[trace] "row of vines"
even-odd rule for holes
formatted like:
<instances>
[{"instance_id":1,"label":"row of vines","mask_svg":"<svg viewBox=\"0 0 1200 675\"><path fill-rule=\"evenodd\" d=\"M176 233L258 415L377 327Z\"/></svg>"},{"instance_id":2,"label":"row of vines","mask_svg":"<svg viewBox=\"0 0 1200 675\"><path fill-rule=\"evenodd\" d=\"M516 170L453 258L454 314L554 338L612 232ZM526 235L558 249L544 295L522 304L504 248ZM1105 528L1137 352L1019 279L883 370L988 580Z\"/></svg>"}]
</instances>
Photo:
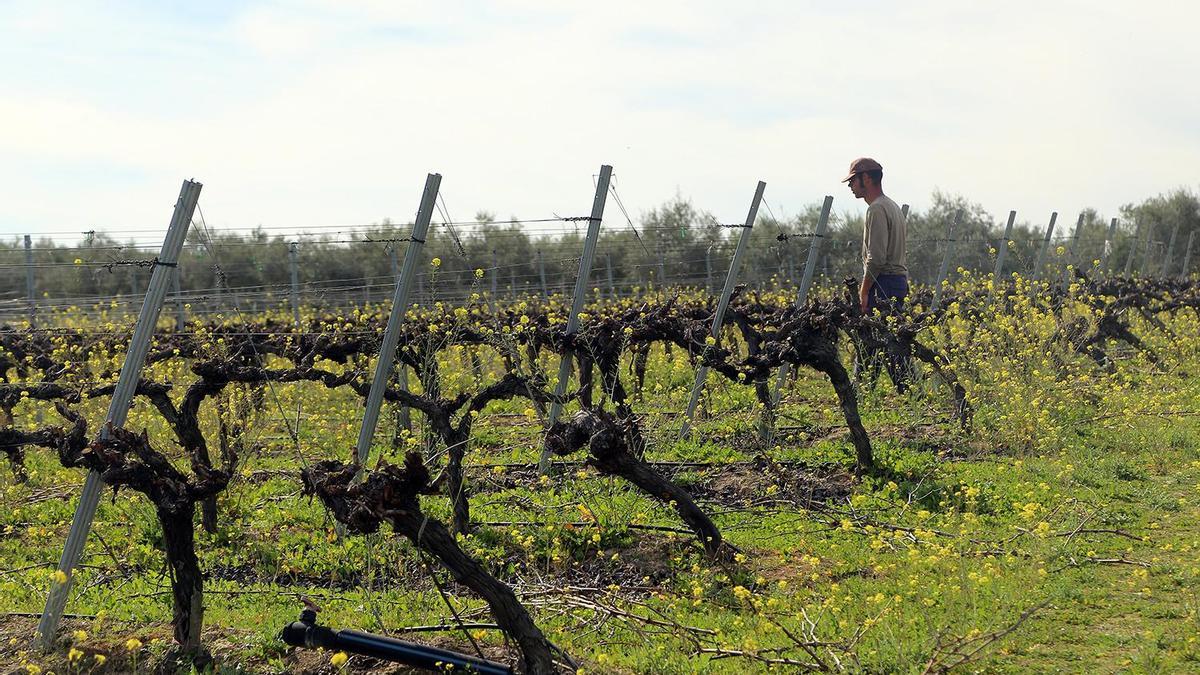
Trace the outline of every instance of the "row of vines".
<instances>
[{"instance_id":1,"label":"row of vines","mask_svg":"<svg viewBox=\"0 0 1200 675\"><path fill-rule=\"evenodd\" d=\"M946 291L938 311L929 311L931 292L919 290L905 313L863 316L852 287L826 290L798 309L786 291L735 291L719 340L709 336L716 298L686 289L631 298L597 300L586 307L578 333L566 334L566 300L559 295L493 303L474 295L465 304L408 308L396 360L402 367L384 394L395 420L379 434L367 466L354 465L352 447L323 447L324 459L310 463L300 451L290 478L352 537L386 527L410 541L414 555L437 562L458 584L450 592L470 591L485 601L497 625L515 646L509 657L526 672L542 674L580 666L549 640L498 566L471 553L463 539L498 526L471 517L478 490L470 468L477 434L503 419L493 415L497 402L524 401L533 422L546 427L537 438L557 459L623 483L669 508L710 563L736 570L747 554L729 542L707 507L665 463L653 461L654 439L673 433L649 427L647 361L654 352L693 371L703 365L712 373L707 386L745 390L761 429L746 445L763 471L786 471L774 455L781 444L804 442L778 431L788 424L770 389L781 367L815 375L838 411L852 480L887 480L890 468L880 463L861 415L865 392L882 386L898 393L920 390L932 424L962 439L986 437L1033 448L1063 432L1053 418L1073 414L1059 402L1038 400L1021 384L1035 378L1098 391L1121 383L1121 362L1133 358L1154 365L1164 358L1153 345L1174 335L1178 316L1200 316L1200 287L1188 280L1078 277L1068 289L1019 279L1003 287L969 277ZM154 506L170 578L176 658L202 665L211 661L203 640L205 572L197 554L196 525L216 533L248 459L264 450L263 427L283 435L283 447L303 442L288 393L307 386L365 400L386 317L383 308L365 308L340 315L308 315L298 327L281 313L194 322L183 331L162 330L155 336L130 422L94 442L131 328L121 323L36 330L11 326L0 332L0 443L15 481L27 480L27 453L47 448L64 467L98 472L111 489L138 492ZM853 652L853 645L797 638L782 663L821 669L834 667ZM564 396L555 398L552 374L560 358L571 359L575 372ZM564 404L570 415L546 426L548 406ZM537 488L538 474L526 470L513 475ZM420 434L403 432L408 415L415 413ZM865 528L830 511L829 521Z\"/></svg>"}]
</instances>

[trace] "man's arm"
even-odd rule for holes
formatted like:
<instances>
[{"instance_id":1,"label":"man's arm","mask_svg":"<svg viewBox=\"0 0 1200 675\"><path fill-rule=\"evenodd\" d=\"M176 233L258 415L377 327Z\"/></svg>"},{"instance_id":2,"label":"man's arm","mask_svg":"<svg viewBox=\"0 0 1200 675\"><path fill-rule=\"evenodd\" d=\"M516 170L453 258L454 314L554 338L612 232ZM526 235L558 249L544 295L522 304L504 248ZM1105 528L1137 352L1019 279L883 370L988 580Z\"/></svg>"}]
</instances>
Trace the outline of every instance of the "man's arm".
<instances>
[{"instance_id":1,"label":"man's arm","mask_svg":"<svg viewBox=\"0 0 1200 675\"><path fill-rule=\"evenodd\" d=\"M864 315L867 311L870 290L873 285L873 278L869 275L864 275L860 287L859 294L860 308Z\"/></svg>"}]
</instances>

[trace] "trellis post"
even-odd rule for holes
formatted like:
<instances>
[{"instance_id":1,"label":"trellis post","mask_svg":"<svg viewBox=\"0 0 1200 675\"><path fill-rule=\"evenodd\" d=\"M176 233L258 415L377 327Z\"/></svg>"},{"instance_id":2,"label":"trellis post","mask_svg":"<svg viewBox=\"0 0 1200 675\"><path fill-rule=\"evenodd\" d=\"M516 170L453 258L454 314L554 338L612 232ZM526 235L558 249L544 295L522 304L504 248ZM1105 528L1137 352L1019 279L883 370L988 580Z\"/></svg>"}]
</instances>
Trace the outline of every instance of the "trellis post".
<instances>
[{"instance_id":1,"label":"trellis post","mask_svg":"<svg viewBox=\"0 0 1200 675\"><path fill-rule=\"evenodd\" d=\"M719 341L725 313L728 307L740 266L743 252L748 242L766 186L765 182L759 180L743 228L738 240L727 274L710 329L710 337L714 340L713 347ZM699 398L707 377L708 367L702 362L698 368L680 432L680 437L685 438L690 434L691 424ZM704 354L708 351L706 346Z\"/></svg>"},{"instance_id":2,"label":"trellis post","mask_svg":"<svg viewBox=\"0 0 1200 675\"><path fill-rule=\"evenodd\" d=\"M601 223L603 216L612 170L611 165L602 165L598 178L591 212L588 222L588 229L579 265L566 332L567 337L579 331L579 315L583 308ZM564 353L560 361L555 393L547 419L547 429L556 423L563 407L561 400L566 391L572 364L572 359L570 353ZM548 447L543 446L539 462L539 472L545 474L550 466L550 451Z\"/></svg>"},{"instance_id":3,"label":"trellis post","mask_svg":"<svg viewBox=\"0 0 1200 675\"><path fill-rule=\"evenodd\" d=\"M492 303L496 302L498 298L498 277L500 272L498 258L498 254L496 249L492 249L492 272L490 275L490 290Z\"/></svg>"},{"instance_id":4,"label":"trellis post","mask_svg":"<svg viewBox=\"0 0 1200 675\"><path fill-rule=\"evenodd\" d=\"M1002 277L1005 263L1009 246L1012 239L1012 231L1014 226L1016 215L1016 210L1010 210L1006 224L1003 239L999 244L997 254L993 275L993 284L998 286Z\"/></svg>"},{"instance_id":5,"label":"trellis post","mask_svg":"<svg viewBox=\"0 0 1200 675\"><path fill-rule=\"evenodd\" d=\"M1160 272L1160 276L1164 277L1168 277L1175 246L1180 225L1176 224L1172 231L1166 251L1163 263Z\"/></svg>"},{"instance_id":6,"label":"trellis post","mask_svg":"<svg viewBox=\"0 0 1200 675\"><path fill-rule=\"evenodd\" d=\"M1062 285L1061 288L1063 293L1068 292L1073 275L1071 272L1071 266L1078 267L1078 257L1079 243L1082 231L1084 225L1086 212L1081 212L1078 219L1076 227L1073 234L1064 260Z\"/></svg>"},{"instance_id":7,"label":"trellis post","mask_svg":"<svg viewBox=\"0 0 1200 675\"><path fill-rule=\"evenodd\" d=\"M1185 251L1185 254L1180 272L1180 278L1184 279L1188 278L1190 269L1190 264L1194 240L1196 233L1194 229L1189 235Z\"/></svg>"},{"instance_id":8,"label":"trellis post","mask_svg":"<svg viewBox=\"0 0 1200 675\"><path fill-rule=\"evenodd\" d=\"M290 242L289 247L290 289L290 299L292 310L294 323L295 327L300 325L300 309L299 292L298 269L298 242Z\"/></svg>"},{"instance_id":9,"label":"trellis post","mask_svg":"<svg viewBox=\"0 0 1200 675\"><path fill-rule=\"evenodd\" d=\"M610 254L606 252L605 256L607 273L607 281L610 298L615 298L616 294L613 275L613 268Z\"/></svg>"},{"instance_id":10,"label":"trellis post","mask_svg":"<svg viewBox=\"0 0 1200 675\"><path fill-rule=\"evenodd\" d=\"M1127 257L1124 268L1124 274L1127 278L1132 275L1133 264L1135 259L1138 246L1141 239L1142 224L1139 218L1135 225L1135 231L1130 244L1130 250Z\"/></svg>"},{"instance_id":11,"label":"trellis post","mask_svg":"<svg viewBox=\"0 0 1200 675\"><path fill-rule=\"evenodd\" d=\"M820 254L827 227L833 200L833 196L826 196L821 209L812 243L809 248L807 259L798 291L795 306L799 309L805 305ZM790 373L790 364L784 363L780 368L771 396L772 407L778 405L782 394L782 389ZM771 411L764 411L764 419L760 427L760 436L768 442L773 434L773 426L766 421Z\"/></svg>"},{"instance_id":12,"label":"trellis post","mask_svg":"<svg viewBox=\"0 0 1200 675\"><path fill-rule=\"evenodd\" d=\"M1112 249L1115 244L1115 235L1118 221L1115 217L1111 219L1109 227L1107 231L1103 249L1102 249L1100 261L1100 270L1103 274L1107 272L1107 265Z\"/></svg>"},{"instance_id":13,"label":"trellis post","mask_svg":"<svg viewBox=\"0 0 1200 675\"><path fill-rule=\"evenodd\" d=\"M1152 248L1154 232L1154 227L1153 223L1148 223L1145 228L1146 232L1141 270L1140 274L1144 278L1148 276L1150 271L1150 266L1152 255Z\"/></svg>"},{"instance_id":14,"label":"trellis post","mask_svg":"<svg viewBox=\"0 0 1200 675\"><path fill-rule=\"evenodd\" d=\"M711 251L712 253L712 245L711 245L705 249L705 266L706 280L705 284L706 292L711 294L713 289L712 268Z\"/></svg>"},{"instance_id":15,"label":"trellis post","mask_svg":"<svg viewBox=\"0 0 1200 675\"><path fill-rule=\"evenodd\" d=\"M931 310L938 310L943 292L943 283L947 278L950 261L953 255L955 246L955 235L963 214L963 210L957 209L947 229L946 240L946 245L935 286Z\"/></svg>"},{"instance_id":16,"label":"trellis post","mask_svg":"<svg viewBox=\"0 0 1200 675\"><path fill-rule=\"evenodd\" d=\"M397 350L401 324L407 311L413 278L417 273L417 262L426 239L441 180L441 174L428 174L417 216L406 251L400 276L396 283L391 306L371 385L368 394L356 446L356 463L360 468L367 461L385 391Z\"/></svg>"},{"instance_id":17,"label":"trellis post","mask_svg":"<svg viewBox=\"0 0 1200 675\"><path fill-rule=\"evenodd\" d=\"M544 297L549 297L549 293L546 276L545 265L542 252L539 248L536 253L541 285Z\"/></svg>"},{"instance_id":18,"label":"trellis post","mask_svg":"<svg viewBox=\"0 0 1200 675\"><path fill-rule=\"evenodd\" d=\"M400 282L400 275L397 251L396 242L392 242L389 246L389 261L394 284ZM408 369L407 364L401 363L398 369L398 373L397 377L399 390L408 392ZM402 403L399 409L399 424L405 429L411 431L411 415L409 407Z\"/></svg>"},{"instance_id":19,"label":"trellis post","mask_svg":"<svg viewBox=\"0 0 1200 675\"><path fill-rule=\"evenodd\" d=\"M1045 265L1045 261L1052 237L1057 217L1057 212L1052 212L1043 242L1042 246L1039 251L1031 277L1034 282L1039 279Z\"/></svg>"},{"instance_id":20,"label":"trellis post","mask_svg":"<svg viewBox=\"0 0 1200 675\"><path fill-rule=\"evenodd\" d=\"M183 184L159 255L153 269L149 285L109 407L105 423L100 426L99 438L102 442L109 437L110 429L124 426L170 281L170 275L177 264L202 185L188 179ZM73 572L80 560L100 498L103 481L99 473L90 470L84 484L57 569L65 575L65 580L52 586L37 628L42 648L48 650L53 646L56 630L67 600L73 579Z\"/></svg>"},{"instance_id":21,"label":"trellis post","mask_svg":"<svg viewBox=\"0 0 1200 675\"><path fill-rule=\"evenodd\" d=\"M36 294L31 235L24 235L25 264L27 293L27 304L28 322L31 328L35 326L36 322Z\"/></svg>"}]
</instances>

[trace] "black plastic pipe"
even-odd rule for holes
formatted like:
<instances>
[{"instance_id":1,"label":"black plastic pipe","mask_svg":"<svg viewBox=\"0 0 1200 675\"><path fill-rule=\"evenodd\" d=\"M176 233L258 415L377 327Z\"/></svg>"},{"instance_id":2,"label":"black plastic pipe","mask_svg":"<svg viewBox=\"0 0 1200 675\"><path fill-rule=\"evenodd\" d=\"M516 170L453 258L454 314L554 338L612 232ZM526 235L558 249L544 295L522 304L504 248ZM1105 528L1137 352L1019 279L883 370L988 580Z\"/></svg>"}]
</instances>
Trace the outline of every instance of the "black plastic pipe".
<instances>
[{"instance_id":1,"label":"black plastic pipe","mask_svg":"<svg viewBox=\"0 0 1200 675\"><path fill-rule=\"evenodd\" d=\"M512 675L512 670L505 665L438 648L425 646L355 630L334 630L316 624L317 614L313 609L306 609L301 612L299 620L290 624L283 629L281 637L284 642L292 646L308 648L320 648L351 653L440 672L475 673L482 675Z\"/></svg>"}]
</instances>

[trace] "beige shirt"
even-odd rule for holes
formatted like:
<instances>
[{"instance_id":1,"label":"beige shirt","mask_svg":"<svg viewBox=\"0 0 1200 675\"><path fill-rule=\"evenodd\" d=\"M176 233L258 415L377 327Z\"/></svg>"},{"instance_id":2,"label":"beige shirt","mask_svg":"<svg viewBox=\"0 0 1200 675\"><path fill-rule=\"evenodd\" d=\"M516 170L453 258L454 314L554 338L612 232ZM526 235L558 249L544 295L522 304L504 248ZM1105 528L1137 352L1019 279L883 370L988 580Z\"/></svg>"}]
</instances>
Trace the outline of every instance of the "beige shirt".
<instances>
[{"instance_id":1,"label":"beige shirt","mask_svg":"<svg viewBox=\"0 0 1200 675\"><path fill-rule=\"evenodd\" d=\"M894 274L907 274L906 257L906 221L900 207L891 199L885 195L881 195L867 208L862 247L862 254L864 266L864 276L874 279L881 275Z\"/></svg>"}]
</instances>

